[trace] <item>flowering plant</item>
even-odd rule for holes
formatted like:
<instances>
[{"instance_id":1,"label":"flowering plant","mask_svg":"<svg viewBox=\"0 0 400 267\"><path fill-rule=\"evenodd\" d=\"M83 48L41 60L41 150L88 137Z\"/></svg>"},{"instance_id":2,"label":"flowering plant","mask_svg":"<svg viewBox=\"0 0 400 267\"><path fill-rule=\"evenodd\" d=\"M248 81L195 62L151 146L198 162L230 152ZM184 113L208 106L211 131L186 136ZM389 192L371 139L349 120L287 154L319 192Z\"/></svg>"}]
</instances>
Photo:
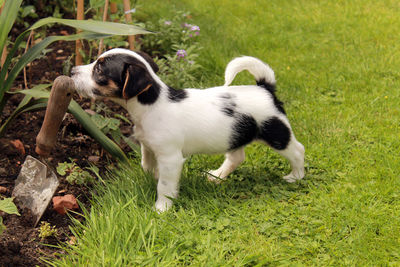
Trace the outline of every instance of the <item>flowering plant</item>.
<instances>
[{"instance_id":1,"label":"flowering plant","mask_svg":"<svg viewBox=\"0 0 400 267\"><path fill-rule=\"evenodd\" d=\"M198 55L198 51L201 49L198 43L198 39L200 35L200 26L189 23L192 17L188 14L183 12L177 12L174 18L168 20L160 19L157 23L147 22L142 26L157 33L153 35L146 35L141 38L140 49L154 57L155 61L159 66L160 70L158 74L165 83L173 87L177 88L192 87L196 78L197 71L200 67L196 62Z\"/></svg>"}]
</instances>

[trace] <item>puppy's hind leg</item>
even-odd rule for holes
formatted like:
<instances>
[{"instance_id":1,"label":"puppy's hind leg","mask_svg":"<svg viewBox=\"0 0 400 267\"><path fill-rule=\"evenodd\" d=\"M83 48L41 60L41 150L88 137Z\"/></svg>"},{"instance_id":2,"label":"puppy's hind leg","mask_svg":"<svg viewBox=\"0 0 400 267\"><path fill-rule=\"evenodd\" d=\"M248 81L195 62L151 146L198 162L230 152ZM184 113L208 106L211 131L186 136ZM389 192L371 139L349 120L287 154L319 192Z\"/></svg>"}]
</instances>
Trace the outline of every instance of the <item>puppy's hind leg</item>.
<instances>
[{"instance_id":1,"label":"puppy's hind leg","mask_svg":"<svg viewBox=\"0 0 400 267\"><path fill-rule=\"evenodd\" d=\"M276 151L281 155L289 160L292 170L289 174L283 177L287 182L294 182L303 178L304 176L304 146L297 141L290 128L282 120L277 117L273 117L263 123L260 129L260 139L264 141L269 145Z\"/></svg>"},{"instance_id":2,"label":"puppy's hind leg","mask_svg":"<svg viewBox=\"0 0 400 267\"><path fill-rule=\"evenodd\" d=\"M225 153L225 159L223 163L217 170L213 170L209 171L210 175L208 175L208 180L217 183L221 182L223 180L232 172L243 162L245 158L245 154L244 147Z\"/></svg>"},{"instance_id":3,"label":"puppy's hind leg","mask_svg":"<svg viewBox=\"0 0 400 267\"><path fill-rule=\"evenodd\" d=\"M292 135L292 139L289 143L286 149L282 150L278 150L277 152L289 160L292 170L289 174L283 177L284 180L291 183L301 179L304 177L304 154L305 150L303 145L299 142Z\"/></svg>"}]
</instances>

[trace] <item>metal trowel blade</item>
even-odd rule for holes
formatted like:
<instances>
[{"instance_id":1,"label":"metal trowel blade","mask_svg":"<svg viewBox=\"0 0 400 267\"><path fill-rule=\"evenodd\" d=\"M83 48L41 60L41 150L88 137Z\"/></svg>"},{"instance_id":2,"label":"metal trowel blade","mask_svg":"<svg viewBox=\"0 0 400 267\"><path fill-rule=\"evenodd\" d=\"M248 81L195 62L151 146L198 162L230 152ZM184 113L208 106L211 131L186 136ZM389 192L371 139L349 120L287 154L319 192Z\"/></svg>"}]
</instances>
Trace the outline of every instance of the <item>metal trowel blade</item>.
<instances>
[{"instance_id":1,"label":"metal trowel blade","mask_svg":"<svg viewBox=\"0 0 400 267\"><path fill-rule=\"evenodd\" d=\"M21 203L22 207L30 209L34 217L34 227L36 226L42 216L53 196L59 184L57 176L47 165L36 159L28 155L15 182L15 186L12 195L14 197Z\"/></svg>"}]
</instances>

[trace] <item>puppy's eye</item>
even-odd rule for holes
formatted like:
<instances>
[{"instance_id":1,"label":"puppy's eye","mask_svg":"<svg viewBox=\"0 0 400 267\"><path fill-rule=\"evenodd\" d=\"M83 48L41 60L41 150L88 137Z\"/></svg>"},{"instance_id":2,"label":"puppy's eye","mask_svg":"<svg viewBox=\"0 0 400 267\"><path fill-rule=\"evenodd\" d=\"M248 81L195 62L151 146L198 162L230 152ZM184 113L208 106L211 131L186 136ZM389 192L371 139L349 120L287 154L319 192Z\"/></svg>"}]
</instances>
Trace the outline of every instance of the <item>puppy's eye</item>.
<instances>
[{"instance_id":1,"label":"puppy's eye","mask_svg":"<svg viewBox=\"0 0 400 267\"><path fill-rule=\"evenodd\" d=\"M102 69L100 65L98 64L96 64L94 68L94 72L99 74L100 73L102 72Z\"/></svg>"}]
</instances>

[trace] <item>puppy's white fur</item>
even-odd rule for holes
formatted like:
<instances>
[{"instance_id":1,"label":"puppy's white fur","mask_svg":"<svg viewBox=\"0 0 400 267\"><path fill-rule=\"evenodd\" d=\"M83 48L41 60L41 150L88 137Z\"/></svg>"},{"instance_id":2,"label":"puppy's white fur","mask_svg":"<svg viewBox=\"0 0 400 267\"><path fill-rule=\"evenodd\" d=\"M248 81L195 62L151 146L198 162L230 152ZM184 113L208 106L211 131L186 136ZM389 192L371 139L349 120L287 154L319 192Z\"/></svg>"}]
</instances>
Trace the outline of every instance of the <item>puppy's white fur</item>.
<instances>
[{"instance_id":1,"label":"puppy's white fur","mask_svg":"<svg viewBox=\"0 0 400 267\"><path fill-rule=\"evenodd\" d=\"M227 177L245 158L244 145L235 149L231 149L232 131L237 120L236 116L229 116L221 111L221 95L228 94L235 102L235 114L246 114L252 117L258 125L273 117L283 123L290 131L290 138L287 145L284 149L273 149L289 160L292 170L284 179L289 182L293 182L304 177L304 147L296 139L292 131L288 120L284 113L280 112L274 101L274 95L259 86L254 85L236 86L230 86L237 73L247 69L258 81L263 80L270 84L275 84L275 78L274 73L268 65L258 59L251 57L242 57L232 60L228 65L225 72L225 85L202 90L194 89L186 89L186 98L179 102L170 100L168 94L169 88L159 78L145 59L135 52L123 49L114 49L104 53L99 57L105 57L115 54L125 54L135 58L144 64L148 72L160 88L160 93L156 101L150 105L142 104L136 96L127 100L121 99L113 99L127 109L135 125L134 134L137 140L141 143L142 153L142 167L147 171L152 171L158 179L156 209L161 212L171 207L173 198L177 198L180 175L185 158L193 154L202 153L210 154L215 153L226 153L225 162L216 170L210 171L209 179L217 182ZM77 88L80 93L90 97L95 97L93 91L96 85L92 77L94 63L84 66L76 67L73 78Z\"/></svg>"}]
</instances>

